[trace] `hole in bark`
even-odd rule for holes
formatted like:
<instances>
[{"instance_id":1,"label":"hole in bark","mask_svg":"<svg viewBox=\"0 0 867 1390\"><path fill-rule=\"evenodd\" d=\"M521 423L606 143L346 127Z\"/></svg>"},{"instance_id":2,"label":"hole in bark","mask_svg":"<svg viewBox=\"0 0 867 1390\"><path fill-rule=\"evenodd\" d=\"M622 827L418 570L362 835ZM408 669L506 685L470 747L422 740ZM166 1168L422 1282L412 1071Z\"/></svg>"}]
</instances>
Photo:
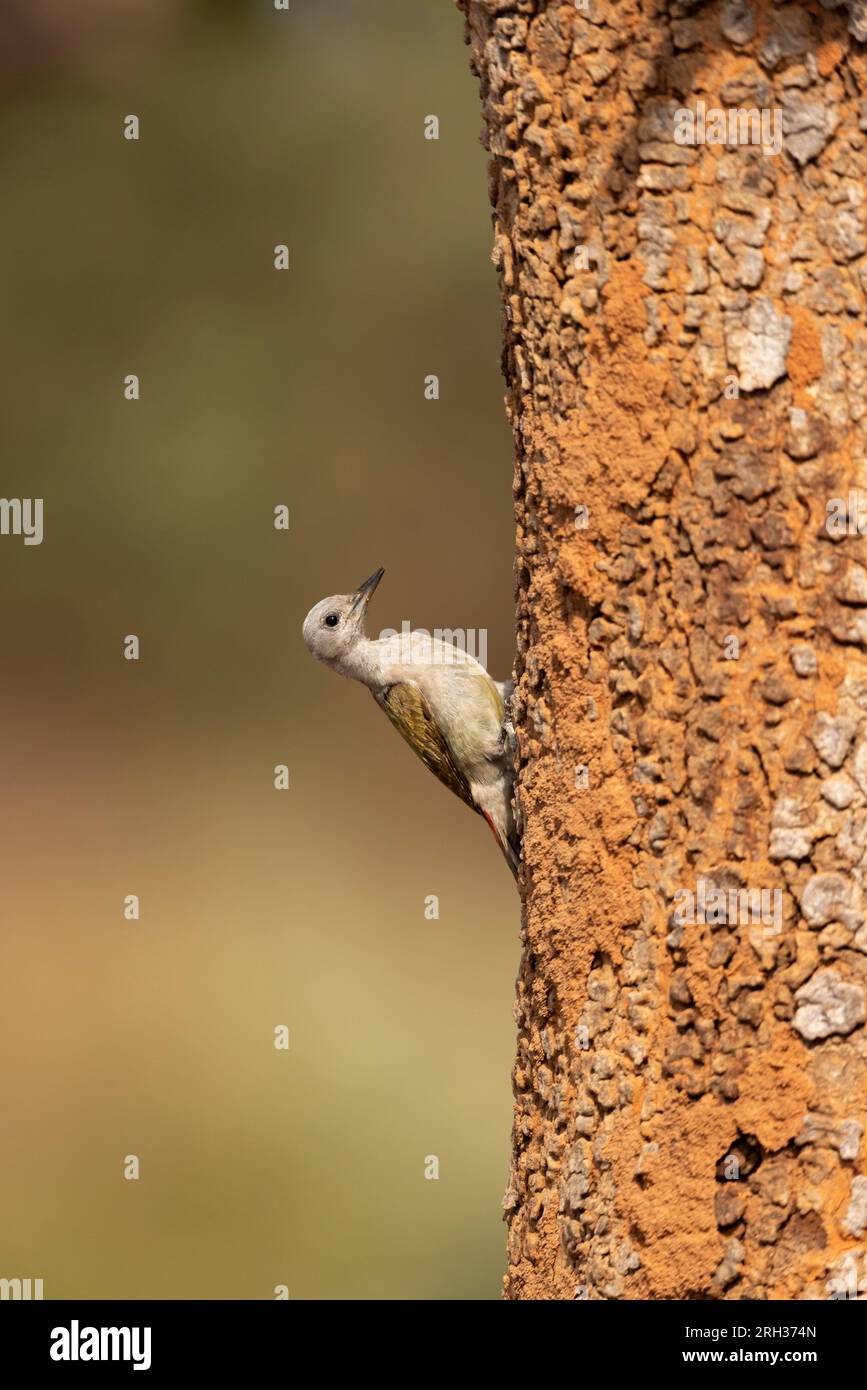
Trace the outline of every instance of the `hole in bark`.
<instances>
[{"instance_id":1,"label":"hole in bark","mask_svg":"<svg viewBox=\"0 0 867 1390\"><path fill-rule=\"evenodd\" d=\"M727 1151L718 1161L716 1168L717 1181L724 1182L733 1180L733 1164L737 1164L737 1180L749 1176L758 1168L764 1157L763 1147L754 1135L740 1134Z\"/></svg>"}]
</instances>

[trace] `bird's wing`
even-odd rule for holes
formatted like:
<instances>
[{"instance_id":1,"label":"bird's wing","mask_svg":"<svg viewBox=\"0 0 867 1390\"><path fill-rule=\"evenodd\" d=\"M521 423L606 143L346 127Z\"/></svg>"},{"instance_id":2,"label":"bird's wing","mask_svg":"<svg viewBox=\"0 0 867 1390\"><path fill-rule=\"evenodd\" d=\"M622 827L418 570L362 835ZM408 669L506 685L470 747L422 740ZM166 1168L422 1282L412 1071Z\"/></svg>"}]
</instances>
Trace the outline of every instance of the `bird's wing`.
<instances>
[{"instance_id":1,"label":"bird's wing","mask_svg":"<svg viewBox=\"0 0 867 1390\"><path fill-rule=\"evenodd\" d=\"M466 776L462 772L446 739L436 723L429 706L420 689L413 683L399 682L374 695L396 729L429 769L471 808L477 810Z\"/></svg>"}]
</instances>

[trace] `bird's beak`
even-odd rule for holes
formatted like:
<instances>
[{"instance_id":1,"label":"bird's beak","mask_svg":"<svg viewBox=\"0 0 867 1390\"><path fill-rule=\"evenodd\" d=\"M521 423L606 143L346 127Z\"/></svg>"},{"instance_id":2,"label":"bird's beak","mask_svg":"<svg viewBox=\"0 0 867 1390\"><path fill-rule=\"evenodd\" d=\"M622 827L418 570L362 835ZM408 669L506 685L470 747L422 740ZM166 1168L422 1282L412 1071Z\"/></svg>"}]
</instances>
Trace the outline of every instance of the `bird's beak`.
<instances>
[{"instance_id":1,"label":"bird's beak","mask_svg":"<svg viewBox=\"0 0 867 1390\"><path fill-rule=\"evenodd\" d=\"M354 595L350 610L354 614L359 609L363 612L385 572L381 566L359 586Z\"/></svg>"}]
</instances>

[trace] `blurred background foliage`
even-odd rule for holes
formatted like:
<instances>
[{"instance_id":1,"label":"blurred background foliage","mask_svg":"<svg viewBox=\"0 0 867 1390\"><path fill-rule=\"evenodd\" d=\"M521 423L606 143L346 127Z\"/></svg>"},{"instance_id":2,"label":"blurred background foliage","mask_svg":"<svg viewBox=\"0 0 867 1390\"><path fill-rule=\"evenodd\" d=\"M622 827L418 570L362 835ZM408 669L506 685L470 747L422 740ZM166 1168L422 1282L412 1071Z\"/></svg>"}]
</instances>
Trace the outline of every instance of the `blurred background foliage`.
<instances>
[{"instance_id":1,"label":"blurred background foliage","mask_svg":"<svg viewBox=\"0 0 867 1390\"><path fill-rule=\"evenodd\" d=\"M7 349L2 377L3 495L45 498L43 546L0 536L4 875L0 1169L0 1276L43 1277L46 1297L270 1298L280 1282L297 1298L498 1298L505 1256L500 1204L508 1171L513 982L519 950L517 897L487 829L415 761L365 693L310 660L299 638L303 614L322 595L349 590L380 563L388 570L371 611L373 626L486 627L490 670L506 675L513 653L511 454L499 373L499 318L477 92L451 0L296 0L282 13L270 1L4 0L0 29L5 206L2 287ZM141 376L141 401L123 400L125 374ZM140 635L141 661L122 659L125 634ZM141 1181L123 1181L124 1155L140 1156ZM127 893L141 895L141 922L122 917ZM273 766L289 764L290 791L273 790ZM273 247L290 246L290 272L273 270ZM121 138L127 113L142 121L138 143ZM274 1051L273 1027L289 1025L290 1052ZM272 527L276 504L290 506L289 534ZM423 378L438 373L442 399L424 400ZM440 117L440 141L423 139L425 115ZM424 1181L425 1155L439 1156L440 1181ZM440 920L424 920L427 894L440 896Z\"/></svg>"}]
</instances>

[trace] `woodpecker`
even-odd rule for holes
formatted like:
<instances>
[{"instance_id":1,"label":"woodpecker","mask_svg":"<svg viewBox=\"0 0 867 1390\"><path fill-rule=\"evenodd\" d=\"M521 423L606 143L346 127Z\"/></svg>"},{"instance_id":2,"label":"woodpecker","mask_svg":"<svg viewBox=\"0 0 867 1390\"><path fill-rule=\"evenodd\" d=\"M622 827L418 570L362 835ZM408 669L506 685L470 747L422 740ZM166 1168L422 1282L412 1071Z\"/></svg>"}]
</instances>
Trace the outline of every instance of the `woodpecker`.
<instances>
[{"instance_id":1,"label":"woodpecker","mask_svg":"<svg viewBox=\"0 0 867 1390\"><path fill-rule=\"evenodd\" d=\"M372 639L365 632L366 609L385 571L380 567L352 593L323 599L308 612L303 625L303 640L314 657L340 674L365 684L397 730L429 770L486 820L516 880L519 866L519 847L512 811L512 774L506 740L511 731L508 706L514 683L494 681L477 660L455 645L421 630Z\"/></svg>"}]
</instances>

